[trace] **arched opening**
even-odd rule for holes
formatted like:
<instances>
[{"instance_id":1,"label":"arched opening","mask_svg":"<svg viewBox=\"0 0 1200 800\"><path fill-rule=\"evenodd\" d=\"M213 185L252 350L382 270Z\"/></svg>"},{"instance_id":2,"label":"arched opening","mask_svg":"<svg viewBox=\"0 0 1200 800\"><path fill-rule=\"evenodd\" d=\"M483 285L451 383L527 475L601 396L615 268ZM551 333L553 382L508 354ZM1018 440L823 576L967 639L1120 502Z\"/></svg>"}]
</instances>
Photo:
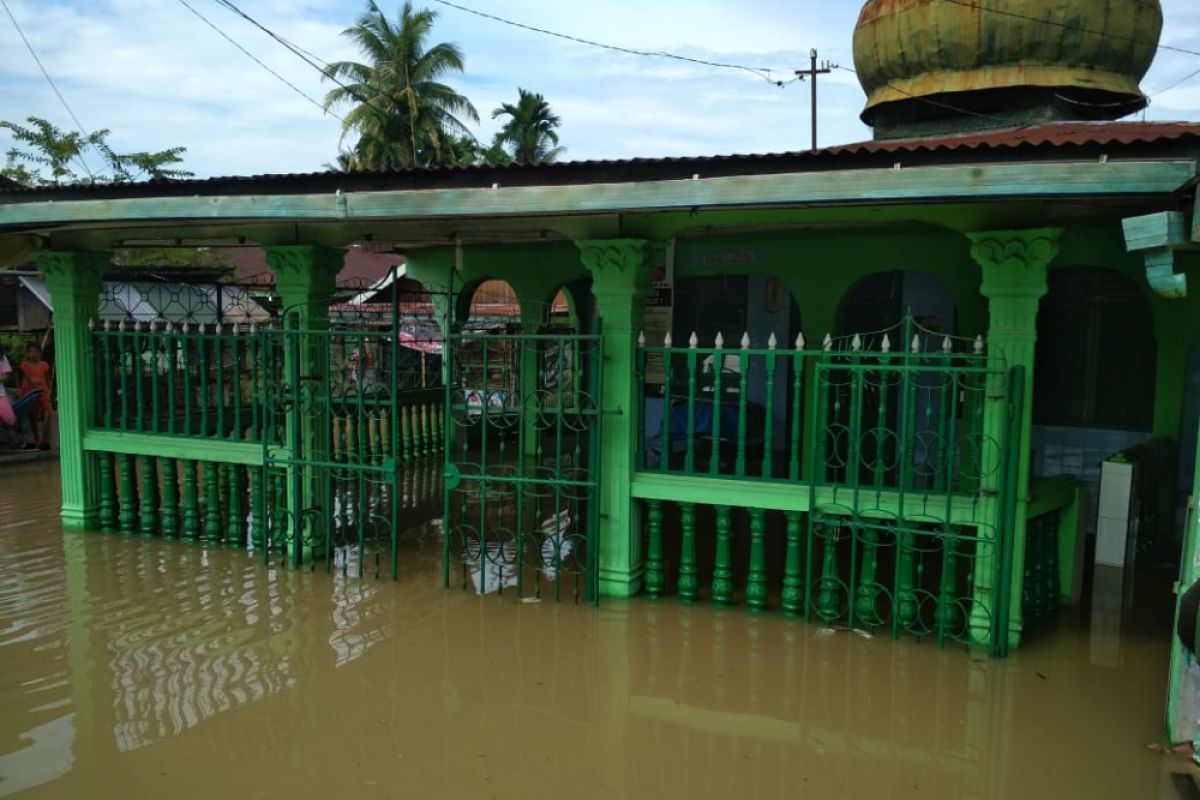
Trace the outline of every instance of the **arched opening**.
<instances>
[{"instance_id":1,"label":"arched opening","mask_svg":"<svg viewBox=\"0 0 1200 800\"><path fill-rule=\"evenodd\" d=\"M468 293L469 299L466 310L465 319L466 326L482 330L504 330L511 333L521 326L521 304L513 287L506 280L488 279L478 284Z\"/></svg>"},{"instance_id":2,"label":"arched opening","mask_svg":"<svg viewBox=\"0 0 1200 800\"><path fill-rule=\"evenodd\" d=\"M933 275L914 270L896 270L878 273L862 278L849 288L840 301L835 319L834 336L850 336L898 328L907 315L911 317L917 328L933 333L953 335L957 332L958 312L954 297L948 287ZM930 338L925 347L937 347L942 344Z\"/></svg>"},{"instance_id":3,"label":"arched opening","mask_svg":"<svg viewBox=\"0 0 1200 800\"><path fill-rule=\"evenodd\" d=\"M1034 373L1031 475L1036 478L1068 474L1088 485L1093 502L1084 515L1088 532L1096 532L1102 464L1115 455L1150 441L1154 410L1157 353L1152 310L1144 292L1132 281L1114 270L1085 267L1053 268L1047 276L1048 290L1039 305ZM1148 544L1155 532L1144 529L1142 544ZM1173 455L1160 449L1159 459L1173 460ZM1158 500L1148 503L1147 512L1159 506ZM1154 468L1169 469L1165 463Z\"/></svg>"}]
</instances>

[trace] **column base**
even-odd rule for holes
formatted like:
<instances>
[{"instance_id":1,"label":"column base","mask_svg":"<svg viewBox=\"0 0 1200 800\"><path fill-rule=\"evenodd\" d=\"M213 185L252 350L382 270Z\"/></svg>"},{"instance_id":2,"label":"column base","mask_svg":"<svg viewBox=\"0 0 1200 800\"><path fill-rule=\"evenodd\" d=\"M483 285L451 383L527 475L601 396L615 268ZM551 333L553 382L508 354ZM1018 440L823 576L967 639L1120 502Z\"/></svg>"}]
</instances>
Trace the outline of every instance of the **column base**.
<instances>
[{"instance_id":1,"label":"column base","mask_svg":"<svg viewBox=\"0 0 1200 800\"><path fill-rule=\"evenodd\" d=\"M599 578L601 597L624 598L633 597L642 591L644 572L644 565L639 565L632 570L605 569L601 568Z\"/></svg>"},{"instance_id":2,"label":"column base","mask_svg":"<svg viewBox=\"0 0 1200 800\"><path fill-rule=\"evenodd\" d=\"M61 524L64 531L73 532L83 532L99 530L99 519L98 508L83 508L69 507L64 505L61 509L60 514Z\"/></svg>"}]
</instances>

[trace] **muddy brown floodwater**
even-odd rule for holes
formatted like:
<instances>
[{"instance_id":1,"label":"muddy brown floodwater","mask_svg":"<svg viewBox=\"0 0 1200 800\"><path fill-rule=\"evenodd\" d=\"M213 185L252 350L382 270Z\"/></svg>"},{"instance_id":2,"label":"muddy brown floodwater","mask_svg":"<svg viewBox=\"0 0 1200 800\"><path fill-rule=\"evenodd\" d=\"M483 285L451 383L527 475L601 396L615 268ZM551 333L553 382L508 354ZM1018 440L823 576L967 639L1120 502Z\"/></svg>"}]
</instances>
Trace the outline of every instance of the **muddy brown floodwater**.
<instances>
[{"instance_id":1,"label":"muddy brown floodwater","mask_svg":"<svg viewBox=\"0 0 1200 800\"><path fill-rule=\"evenodd\" d=\"M1168 635L1164 625L1099 627L1074 611L1005 662L927 643L820 633L814 625L775 616L643 600L588 605L517 603L511 595L482 597L441 586L439 521L427 521L407 534L400 582L271 569L244 552L106 534L64 535L57 522L57 464L52 463L0 470L0 794L33 797L305 798L309 797L646 798L1177 798L1170 773L1189 771L1187 763L1144 748L1161 736Z\"/></svg>"}]
</instances>

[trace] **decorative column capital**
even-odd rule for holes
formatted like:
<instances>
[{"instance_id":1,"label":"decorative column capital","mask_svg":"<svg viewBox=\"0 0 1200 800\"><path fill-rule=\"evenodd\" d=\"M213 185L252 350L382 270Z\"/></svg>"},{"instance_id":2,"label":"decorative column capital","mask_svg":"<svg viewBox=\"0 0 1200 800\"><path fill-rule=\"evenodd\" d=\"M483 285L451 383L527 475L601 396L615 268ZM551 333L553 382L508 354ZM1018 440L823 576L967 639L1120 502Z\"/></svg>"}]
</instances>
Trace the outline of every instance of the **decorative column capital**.
<instances>
[{"instance_id":1,"label":"decorative column capital","mask_svg":"<svg viewBox=\"0 0 1200 800\"><path fill-rule=\"evenodd\" d=\"M1056 228L992 231L966 234L971 242L971 256L981 268L983 276L981 293L988 298L1015 297L1037 299L1046 293L1046 270L1058 253L1062 229Z\"/></svg>"},{"instance_id":2,"label":"decorative column capital","mask_svg":"<svg viewBox=\"0 0 1200 800\"><path fill-rule=\"evenodd\" d=\"M603 277L608 278L616 277L611 273L627 275L632 279L645 267L648 241L636 239L610 239L608 240L582 240L575 243L580 252L582 263L595 279Z\"/></svg>"},{"instance_id":3,"label":"decorative column capital","mask_svg":"<svg viewBox=\"0 0 1200 800\"><path fill-rule=\"evenodd\" d=\"M346 250L315 245L271 245L263 248L268 265L275 276L277 291L286 304L304 303L323 299L333 292L336 277L344 265Z\"/></svg>"},{"instance_id":4,"label":"decorative column capital","mask_svg":"<svg viewBox=\"0 0 1200 800\"><path fill-rule=\"evenodd\" d=\"M103 277L110 265L110 254L106 252L42 250L37 252L35 256L38 269L45 280L55 303L77 299L97 303Z\"/></svg>"}]
</instances>

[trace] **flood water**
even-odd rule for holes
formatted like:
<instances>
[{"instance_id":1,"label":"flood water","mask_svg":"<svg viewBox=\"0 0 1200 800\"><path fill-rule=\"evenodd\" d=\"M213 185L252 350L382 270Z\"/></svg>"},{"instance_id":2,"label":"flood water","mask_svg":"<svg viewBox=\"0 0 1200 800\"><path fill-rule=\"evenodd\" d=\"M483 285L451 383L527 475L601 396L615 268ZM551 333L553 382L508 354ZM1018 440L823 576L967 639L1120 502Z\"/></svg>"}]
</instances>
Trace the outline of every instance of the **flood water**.
<instances>
[{"instance_id":1,"label":"flood water","mask_svg":"<svg viewBox=\"0 0 1200 800\"><path fill-rule=\"evenodd\" d=\"M568 602L532 603L441 588L441 532L437 519L407 533L399 583L317 572L269 569L245 552L106 534L63 534L58 523L56 462L0 470L0 795L40 798L120 797L227 798L381 797L996 798L1178 798L1170 773L1190 771L1188 762L1145 749L1161 738L1169 621L1101 619L1073 611L1005 662L927 643L822 632L810 623L667 601L605 601L600 609Z\"/></svg>"}]
</instances>

